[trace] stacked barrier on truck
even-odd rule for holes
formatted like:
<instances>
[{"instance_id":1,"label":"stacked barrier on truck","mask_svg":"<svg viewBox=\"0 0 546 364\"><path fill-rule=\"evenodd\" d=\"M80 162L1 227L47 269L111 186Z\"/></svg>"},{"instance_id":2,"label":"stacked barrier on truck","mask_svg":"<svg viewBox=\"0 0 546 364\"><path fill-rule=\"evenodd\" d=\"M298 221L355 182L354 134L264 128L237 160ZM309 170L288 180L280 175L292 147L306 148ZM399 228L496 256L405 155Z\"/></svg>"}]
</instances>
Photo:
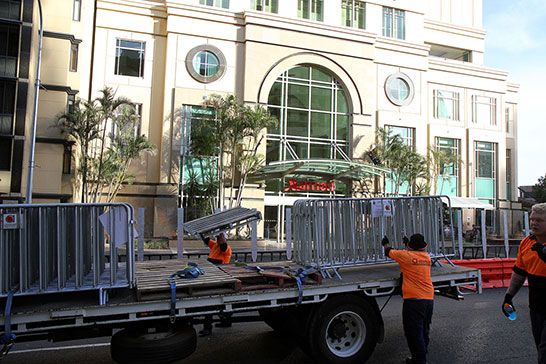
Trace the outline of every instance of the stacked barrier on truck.
<instances>
[{"instance_id":1,"label":"stacked barrier on truck","mask_svg":"<svg viewBox=\"0 0 546 364\"><path fill-rule=\"evenodd\" d=\"M300 264L313 266L322 271L354 266L391 262L384 254L381 243L382 237L386 235L390 239L392 248L403 249L402 238L417 233L423 234L428 245L427 250L433 258L446 257L444 219L452 227L452 218L450 205L444 206L441 196L424 196L422 197L404 197L297 200L293 206L293 229L294 260ZM449 229L450 240L454 252L454 244L453 229Z\"/></svg>"},{"instance_id":2,"label":"stacked barrier on truck","mask_svg":"<svg viewBox=\"0 0 546 364\"><path fill-rule=\"evenodd\" d=\"M6 296L11 292L18 294L48 293L123 287L131 287L135 284L134 261L134 213L131 205L119 204L24 204L0 205L1 224L0 229L0 296ZM123 245L128 252L126 262L118 263L118 250ZM108 244L110 248L110 255L115 257L112 264L107 262L105 254ZM107 226L108 234L104 233Z\"/></svg>"}]
</instances>

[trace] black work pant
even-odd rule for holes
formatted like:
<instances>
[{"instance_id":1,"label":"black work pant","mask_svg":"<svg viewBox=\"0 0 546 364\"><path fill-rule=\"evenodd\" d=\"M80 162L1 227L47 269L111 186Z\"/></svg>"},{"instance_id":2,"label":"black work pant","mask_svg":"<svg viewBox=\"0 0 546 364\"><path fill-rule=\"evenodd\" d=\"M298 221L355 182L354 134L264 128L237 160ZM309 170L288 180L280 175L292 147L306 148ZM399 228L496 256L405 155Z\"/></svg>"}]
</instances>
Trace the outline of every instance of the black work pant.
<instances>
[{"instance_id":1,"label":"black work pant","mask_svg":"<svg viewBox=\"0 0 546 364\"><path fill-rule=\"evenodd\" d=\"M413 363L418 364L423 364L427 362L427 354L428 350L430 326L433 312L433 300L419 299L405 299L403 303L403 313L402 311L404 333L409 347Z\"/></svg>"},{"instance_id":2,"label":"black work pant","mask_svg":"<svg viewBox=\"0 0 546 364\"><path fill-rule=\"evenodd\" d=\"M538 356L538 364L546 364L546 315L540 313L532 309L531 308L530 312L532 331L537 350Z\"/></svg>"}]
</instances>

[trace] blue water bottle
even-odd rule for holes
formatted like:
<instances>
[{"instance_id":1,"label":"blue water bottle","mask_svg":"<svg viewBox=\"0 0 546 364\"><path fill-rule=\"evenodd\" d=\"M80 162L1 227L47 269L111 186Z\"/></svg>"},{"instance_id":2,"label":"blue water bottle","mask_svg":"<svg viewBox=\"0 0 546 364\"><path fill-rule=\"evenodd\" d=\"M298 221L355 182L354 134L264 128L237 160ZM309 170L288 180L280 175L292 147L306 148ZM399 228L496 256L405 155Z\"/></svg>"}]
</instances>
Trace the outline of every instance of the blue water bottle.
<instances>
[{"instance_id":1,"label":"blue water bottle","mask_svg":"<svg viewBox=\"0 0 546 364\"><path fill-rule=\"evenodd\" d=\"M503 309L505 313L506 313L509 320L516 320L516 313L512 305L508 304L509 303L504 303Z\"/></svg>"}]
</instances>

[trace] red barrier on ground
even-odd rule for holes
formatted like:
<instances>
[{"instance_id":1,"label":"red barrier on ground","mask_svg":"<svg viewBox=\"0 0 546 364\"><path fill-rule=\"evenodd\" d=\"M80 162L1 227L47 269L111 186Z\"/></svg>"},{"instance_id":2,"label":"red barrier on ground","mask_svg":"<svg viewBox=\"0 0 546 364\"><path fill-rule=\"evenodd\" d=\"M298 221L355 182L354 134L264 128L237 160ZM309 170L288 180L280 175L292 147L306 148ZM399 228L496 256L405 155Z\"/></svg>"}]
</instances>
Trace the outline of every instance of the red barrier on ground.
<instances>
[{"instance_id":1,"label":"red barrier on ground","mask_svg":"<svg viewBox=\"0 0 546 364\"><path fill-rule=\"evenodd\" d=\"M495 258L493 259L482 259L460 260L452 260L453 264L481 270L482 280L482 288L491 288L508 287L511 278L512 270L516 260L515 258ZM442 261L442 263L447 263L446 261ZM525 285L527 285L526 281Z\"/></svg>"}]
</instances>

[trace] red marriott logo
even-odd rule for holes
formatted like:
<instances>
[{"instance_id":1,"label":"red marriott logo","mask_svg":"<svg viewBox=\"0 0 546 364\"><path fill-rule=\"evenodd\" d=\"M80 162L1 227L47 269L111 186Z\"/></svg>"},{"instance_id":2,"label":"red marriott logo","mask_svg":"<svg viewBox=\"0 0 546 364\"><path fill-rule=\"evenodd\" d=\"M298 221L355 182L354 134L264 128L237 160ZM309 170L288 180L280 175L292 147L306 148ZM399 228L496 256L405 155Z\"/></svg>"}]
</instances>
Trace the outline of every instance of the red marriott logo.
<instances>
[{"instance_id":1,"label":"red marriott logo","mask_svg":"<svg viewBox=\"0 0 546 364\"><path fill-rule=\"evenodd\" d=\"M289 185L284 188L284 192L293 191L327 191L331 192L335 191L335 181L321 182L314 182L300 181L293 179L288 179Z\"/></svg>"}]
</instances>

